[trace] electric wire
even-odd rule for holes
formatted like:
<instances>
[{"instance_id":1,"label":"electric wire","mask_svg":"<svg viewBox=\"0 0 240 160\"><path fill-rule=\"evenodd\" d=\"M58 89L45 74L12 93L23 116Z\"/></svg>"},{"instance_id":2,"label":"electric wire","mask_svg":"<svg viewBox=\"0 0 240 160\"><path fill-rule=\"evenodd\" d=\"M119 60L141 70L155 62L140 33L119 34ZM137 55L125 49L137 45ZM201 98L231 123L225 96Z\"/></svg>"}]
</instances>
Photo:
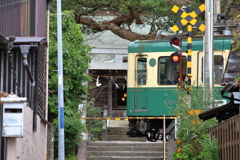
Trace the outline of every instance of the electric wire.
<instances>
[{"instance_id":1,"label":"electric wire","mask_svg":"<svg viewBox=\"0 0 240 160\"><path fill-rule=\"evenodd\" d=\"M161 15L151 3L149 0L147 0L147 1L158 15L161 17L162 17ZM164 20L164 17L163 20L163 22L167 24L168 27L170 27L168 23Z\"/></svg>"},{"instance_id":2,"label":"electric wire","mask_svg":"<svg viewBox=\"0 0 240 160\"><path fill-rule=\"evenodd\" d=\"M11 3L3 4L5 5L0 5L0 8L8 5L15 4L21 2L26 1L28 0L23 0L19 1L16 1Z\"/></svg>"},{"instance_id":3,"label":"electric wire","mask_svg":"<svg viewBox=\"0 0 240 160\"><path fill-rule=\"evenodd\" d=\"M27 4L30 3L30 0L19 0L21 1L17 1L5 4L1 5L0 6L0 12L2 12L10 10L14 8L16 8ZM24 3L21 3L22 2Z\"/></svg>"}]
</instances>

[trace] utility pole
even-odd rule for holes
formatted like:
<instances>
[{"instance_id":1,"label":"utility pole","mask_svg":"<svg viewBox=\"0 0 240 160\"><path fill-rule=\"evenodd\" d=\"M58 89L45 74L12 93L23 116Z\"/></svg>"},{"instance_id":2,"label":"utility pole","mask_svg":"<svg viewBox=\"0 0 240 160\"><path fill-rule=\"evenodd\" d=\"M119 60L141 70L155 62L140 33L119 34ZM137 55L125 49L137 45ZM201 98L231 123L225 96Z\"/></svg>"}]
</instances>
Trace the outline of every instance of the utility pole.
<instances>
[{"instance_id":1,"label":"utility pole","mask_svg":"<svg viewBox=\"0 0 240 160\"><path fill-rule=\"evenodd\" d=\"M205 13L205 27L204 46L204 59L203 66L204 72L203 76L204 84L204 96L206 101L211 101L213 93L213 0L205 0L205 4L206 8Z\"/></svg>"},{"instance_id":2,"label":"utility pole","mask_svg":"<svg viewBox=\"0 0 240 160\"><path fill-rule=\"evenodd\" d=\"M217 23L217 15L220 14L221 14L221 9L220 0L214 0L213 4L214 2L214 6L213 10L214 8L213 13L213 23Z\"/></svg>"},{"instance_id":3,"label":"utility pole","mask_svg":"<svg viewBox=\"0 0 240 160\"><path fill-rule=\"evenodd\" d=\"M64 160L65 158L65 153L64 136L64 106L63 87L63 69L62 50L62 19L61 4L61 0L57 0L57 30L58 48L58 159L60 160Z\"/></svg>"}]
</instances>

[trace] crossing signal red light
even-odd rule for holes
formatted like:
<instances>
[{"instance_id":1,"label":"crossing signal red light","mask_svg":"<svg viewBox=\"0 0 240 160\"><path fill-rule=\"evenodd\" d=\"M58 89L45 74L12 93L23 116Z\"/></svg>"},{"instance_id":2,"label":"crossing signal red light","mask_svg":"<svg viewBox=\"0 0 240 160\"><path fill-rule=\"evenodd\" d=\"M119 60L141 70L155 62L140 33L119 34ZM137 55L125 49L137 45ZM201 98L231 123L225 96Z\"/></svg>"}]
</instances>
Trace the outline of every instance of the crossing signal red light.
<instances>
[{"instance_id":1,"label":"crossing signal red light","mask_svg":"<svg viewBox=\"0 0 240 160\"><path fill-rule=\"evenodd\" d=\"M176 36L172 36L174 37L171 37L170 41L170 45L175 48L179 50L180 50L180 41L178 37Z\"/></svg>"},{"instance_id":2,"label":"crossing signal red light","mask_svg":"<svg viewBox=\"0 0 240 160\"><path fill-rule=\"evenodd\" d=\"M171 54L170 58L171 62L175 65L179 64L180 60L180 54L177 52L175 52Z\"/></svg>"}]
</instances>

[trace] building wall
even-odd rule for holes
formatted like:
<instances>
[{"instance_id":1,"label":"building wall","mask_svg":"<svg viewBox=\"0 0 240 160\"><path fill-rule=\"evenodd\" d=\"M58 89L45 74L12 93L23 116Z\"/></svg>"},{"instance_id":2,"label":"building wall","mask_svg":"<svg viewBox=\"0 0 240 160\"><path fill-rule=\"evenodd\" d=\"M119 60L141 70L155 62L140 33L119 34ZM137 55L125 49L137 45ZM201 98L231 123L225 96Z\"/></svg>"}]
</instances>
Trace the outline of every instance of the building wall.
<instances>
[{"instance_id":1,"label":"building wall","mask_svg":"<svg viewBox=\"0 0 240 160\"><path fill-rule=\"evenodd\" d=\"M46 1L42 0L29 0L25 1L7 0L1 0L0 3L0 33L4 36L8 37L9 36L35 36L42 37L46 36Z\"/></svg>"},{"instance_id":2,"label":"building wall","mask_svg":"<svg viewBox=\"0 0 240 160\"><path fill-rule=\"evenodd\" d=\"M35 133L33 130L33 110L28 107L24 107L24 134L22 138L7 138L7 160L44 160L46 156L45 150L47 142L46 136L46 124L42 123L38 115L37 118L37 130Z\"/></svg>"},{"instance_id":3,"label":"building wall","mask_svg":"<svg viewBox=\"0 0 240 160\"><path fill-rule=\"evenodd\" d=\"M15 66L11 70L9 57L6 50L0 48L0 91L3 91L7 93L11 93L12 92L20 97L26 97L31 102L31 88L32 84L27 74L27 70L25 68L23 64L23 56L19 47L13 47L12 52L13 56L12 57L12 65ZM46 52L46 47L45 43L41 44L37 43L36 47L32 47L29 49L28 60L28 65L31 73L35 82L34 94L34 104L36 112L42 117L45 117L45 90L46 84L45 79L46 75L46 62L45 58ZM33 43L29 37L27 43ZM16 42L16 46L20 43L21 42ZM27 42L23 41L22 44Z\"/></svg>"}]
</instances>

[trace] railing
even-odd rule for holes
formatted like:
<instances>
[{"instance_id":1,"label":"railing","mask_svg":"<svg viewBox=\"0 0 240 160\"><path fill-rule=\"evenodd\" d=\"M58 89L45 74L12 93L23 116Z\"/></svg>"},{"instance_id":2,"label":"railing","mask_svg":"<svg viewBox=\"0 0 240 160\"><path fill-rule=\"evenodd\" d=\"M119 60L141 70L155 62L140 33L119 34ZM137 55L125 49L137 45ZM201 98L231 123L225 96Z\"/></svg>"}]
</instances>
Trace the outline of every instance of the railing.
<instances>
[{"instance_id":1,"label":"railing","mask_svg":"<svg viewBox=\"0 0 240 160\"><path fill-rule=\"evenodd\" d=\"M229 119L210 129L210 134L216 138L221 149L221 160L235 160L240 159L240 134L239 130L240 126L240 114L237 115Z\"/></svg>"}]
</instances>

